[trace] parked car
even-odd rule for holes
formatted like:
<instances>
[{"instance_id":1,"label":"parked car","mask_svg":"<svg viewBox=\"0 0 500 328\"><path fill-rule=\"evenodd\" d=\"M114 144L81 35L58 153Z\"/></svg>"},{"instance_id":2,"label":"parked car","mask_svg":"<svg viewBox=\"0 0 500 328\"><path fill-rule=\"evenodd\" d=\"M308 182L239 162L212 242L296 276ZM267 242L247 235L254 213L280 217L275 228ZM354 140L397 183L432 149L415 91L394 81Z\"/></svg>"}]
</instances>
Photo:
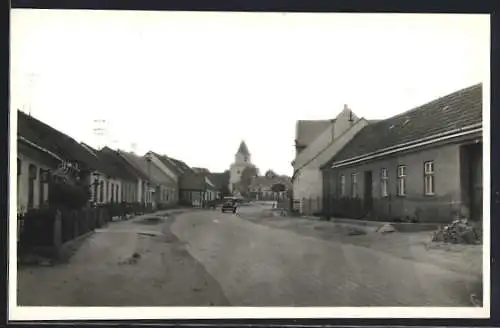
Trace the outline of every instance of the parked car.
<instances>
[{"instance_id":1,"label":"parked car","mask_svg":"<svg viewBox=\"0 0 500 328\"><path fill-rule=\"evenodd\" d=\"M222 213L229 211L233 213L236 213L238 207L238 203L237 199L233 198L225 198L222 205L221 210Z\"/></svg>"}]
</instances>

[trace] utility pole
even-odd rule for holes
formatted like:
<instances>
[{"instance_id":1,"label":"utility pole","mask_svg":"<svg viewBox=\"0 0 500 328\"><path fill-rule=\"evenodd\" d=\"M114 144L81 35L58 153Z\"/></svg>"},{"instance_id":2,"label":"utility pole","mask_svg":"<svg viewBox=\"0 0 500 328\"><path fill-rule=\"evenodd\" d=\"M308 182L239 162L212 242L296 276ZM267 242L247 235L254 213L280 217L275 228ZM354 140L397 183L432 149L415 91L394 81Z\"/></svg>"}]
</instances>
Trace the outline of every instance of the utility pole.
<instances>
[{"instance_id":1,"label":"utility pole","mask_svg":"<svg viewBox=\"0 0 500 328\"><path fill-rule=\"evenodd\" d=\"M93 121L94 125L93 131L98 143L97 147L99 150L103 148L103 140L106 134L106 128L105 123L106 125L106 120L101 119L97 119Z\"/></svg>"}]
</instances>

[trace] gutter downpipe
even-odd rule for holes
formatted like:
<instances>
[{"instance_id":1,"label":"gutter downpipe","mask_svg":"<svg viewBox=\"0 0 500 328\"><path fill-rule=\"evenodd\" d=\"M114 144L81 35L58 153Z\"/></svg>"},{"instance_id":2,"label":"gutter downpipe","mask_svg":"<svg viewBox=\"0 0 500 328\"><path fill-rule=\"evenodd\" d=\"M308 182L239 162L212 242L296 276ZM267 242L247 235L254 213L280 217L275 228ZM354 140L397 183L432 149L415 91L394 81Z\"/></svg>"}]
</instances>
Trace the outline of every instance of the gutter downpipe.
<instances>
[{"instance_id":1,"label":"gutter downpipe","mask_svg":"<svg viewBox=\"0 0 500 328\"><path fill-rule=\"evenodd\" d=\"M482 123L476 124L466 127L435 135L428 137L415 141L394 146L369 154L355 157L332 164L331 168L336 168L353 164L380 157L402 151L412 149L450 139L482 131Z\"/></svg>"}]
</instances>

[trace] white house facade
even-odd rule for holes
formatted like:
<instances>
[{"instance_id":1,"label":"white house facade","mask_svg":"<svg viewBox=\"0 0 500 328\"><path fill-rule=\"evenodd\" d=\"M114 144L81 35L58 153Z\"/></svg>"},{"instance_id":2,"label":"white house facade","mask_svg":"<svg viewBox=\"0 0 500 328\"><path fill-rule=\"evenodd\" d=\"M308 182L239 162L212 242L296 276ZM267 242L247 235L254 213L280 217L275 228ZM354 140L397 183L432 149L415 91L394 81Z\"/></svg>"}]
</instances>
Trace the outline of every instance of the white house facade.
<instances>
[{"instance_id":1,"label":"white house facade","mask_svg":"<svg viewBox=\"0 0 500 328\"><path fill-rule=\"evenodd\" d=\"M296 142L297 152L295 160L293 162L294 173L293 178L293 193L294 203L301 213L311 214L322 211L323 178L320 168L341 149L368 123L365 119L356 117L346 105L340 114L334 120L328 120L329 124L325 124L326 121L316 121L318 124L311 124L311 121L307 122L308 129L300 126L302 121L297 122L297 131ZM310 142L304 142L300 134L307 134ZM307 201L309 205L304 208L304 201ZM316 130L316 136L314 136L314 130ZM317 128L321 126L321 131Z\"/></svg>"}]
</instances>

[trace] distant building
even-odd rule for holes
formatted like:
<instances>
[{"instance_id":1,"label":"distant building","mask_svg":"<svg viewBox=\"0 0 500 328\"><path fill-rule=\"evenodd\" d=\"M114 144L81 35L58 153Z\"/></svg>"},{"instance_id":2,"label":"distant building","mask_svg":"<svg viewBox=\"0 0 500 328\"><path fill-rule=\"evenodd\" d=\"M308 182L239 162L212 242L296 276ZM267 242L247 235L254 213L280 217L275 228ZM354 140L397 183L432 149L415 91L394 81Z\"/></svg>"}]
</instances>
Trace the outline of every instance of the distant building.
<instances>
[{"instance_id":1,"label":"distant building","mask_svg":"<svg viewBox=\"0 0 500 328\"><path fill-rule=\"evenodd\" d=\"M296 138L295 142L296 150L296 157L292 163L294 170L292 178L293 184L293 196L296 209L305 214L311 214L322 211L322 200L323 192L321 167L349 142L362 128L369 124L367 120L357 117L346 104L343 110L339 113L335 119L327 120L301 120L296 123ZM305 200L311 206L302 206Z\"/></svg>"},{"instance_id":2,"label":"distant building","mask_svg":"<svg viewBox=\"0 0 500 328\"><path fill-rule=\"evenodd\" d=\"M252 197L257 200L272 200L283 199L287 197L288 192L292 187L291 181L290 177L278 175L269 169L264 176L259 176L255 178L250 186L250 193ZM285 188L285 190L279 193L273 192L272 187L276 184L282 184Z\"/></svg>"},{"instance_id":3,"label":"distant building","mask_svg":"<svg viewBox=\"0 0 500 328\"><path fill-rule=\"evenodd\" d=\"M142 180L142 186L139 188L142 192L142 198L144 203L153 207L154 208L165 206L173 205L177 203L176 190L177 192L177 185L174 179L159 168L151 158L147 154L144 156L140 156L127 152L119 150L118 153L130 164L147 176L147 181Z\"/></svg>"},{"instance_id":4,"label":"distant building","mask_svg":"<svg viewBox=\"0 0 500 328\"><path fill-rule=\"evenodd\" d=\"M257 169L252 163L251 159L251 155L247 147L246 142L242 141L235 156L234 164L231 164L230 168L229 191L234 194L235 190L235 186L241 181L242 174L246 167L251 167Z\"/></svg>"},{"instance_id":5,"label":"distant building","mask_svg":"<svg viewBox=\"0 0 500 328\"><path fill-rule=\"evenodd\" d=\"M153 158L154 163L164 172L170 176L176 181L177 187L177 198L179 203L186 205L200 206L205 201L210 201L216 199L218 196L218 192L216 187L209 177L210 172L206 169L202 169L196 170L192 168L183 161L165 155L161 155L151 151L147 153Z\"/></svg>"}]
</instances>

